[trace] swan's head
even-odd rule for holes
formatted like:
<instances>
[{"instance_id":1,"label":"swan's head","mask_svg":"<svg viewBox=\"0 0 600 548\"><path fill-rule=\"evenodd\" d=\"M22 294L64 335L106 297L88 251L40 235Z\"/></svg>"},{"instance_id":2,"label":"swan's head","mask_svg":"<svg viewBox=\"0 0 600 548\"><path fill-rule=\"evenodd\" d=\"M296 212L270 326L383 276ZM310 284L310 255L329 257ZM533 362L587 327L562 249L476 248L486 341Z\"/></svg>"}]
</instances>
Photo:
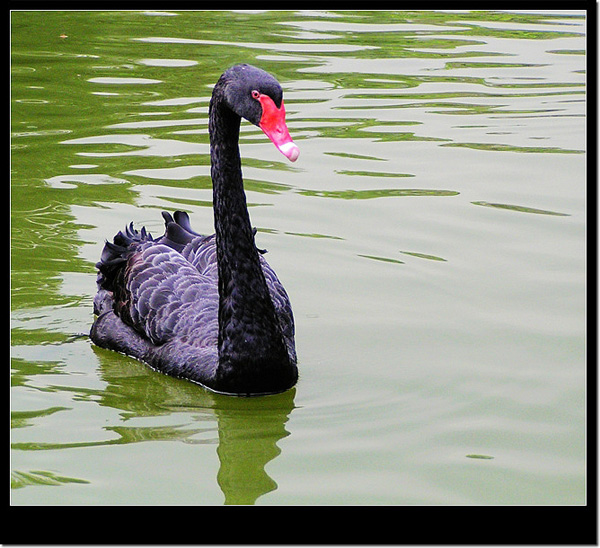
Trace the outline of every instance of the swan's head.
<instances>
[{"instance_id":1,"label":"swan's head","mask_svg":"<svg viewBox=\"0 0 600 548\"><path fill-rule=\"evenodd\" d=\"M262 70L247 64L240 64L229 69L222 75L226 82L225 91L225 98L230 108L239 115L260 128L281 152L293 163L299 157L299 149L290 136L285 119L285 109L282 90L280 85L274 77Z\"/></svg>"}]
</instances>

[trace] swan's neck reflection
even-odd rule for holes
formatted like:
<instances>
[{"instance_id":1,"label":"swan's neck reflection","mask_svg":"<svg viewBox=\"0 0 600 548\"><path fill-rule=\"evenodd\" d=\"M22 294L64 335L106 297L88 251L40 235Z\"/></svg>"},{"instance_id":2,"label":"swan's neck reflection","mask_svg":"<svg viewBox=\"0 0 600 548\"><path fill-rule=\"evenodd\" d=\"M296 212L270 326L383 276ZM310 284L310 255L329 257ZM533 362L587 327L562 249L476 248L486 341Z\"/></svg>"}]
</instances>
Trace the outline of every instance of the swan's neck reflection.
<instances>
[{"instance_id":1,"label":"swan's neck reflection","mask_svg":"<svg viewBox=\"0 0 600 548\"><path fill-rule=\"evenodd\" d=\"M220 409L221 399L217 403L216 412L218 424L219 440L217 451L220 462L220 468L216 478L225 498L225 504L253 504L261 496L278 488L277 484L265 471L266 464L282 452L276 442L289 435L284 426L293 407L295 388L282 394L251 399L229 398Z\"/></svg>"}]
</instances>

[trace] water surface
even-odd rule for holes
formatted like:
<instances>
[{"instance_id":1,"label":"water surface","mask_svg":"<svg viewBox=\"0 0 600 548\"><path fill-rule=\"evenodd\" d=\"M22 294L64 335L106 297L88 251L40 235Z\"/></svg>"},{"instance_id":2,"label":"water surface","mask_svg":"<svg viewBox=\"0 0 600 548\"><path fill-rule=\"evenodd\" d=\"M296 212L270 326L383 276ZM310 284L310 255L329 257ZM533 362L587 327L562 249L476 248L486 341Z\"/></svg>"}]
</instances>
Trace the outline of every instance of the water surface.
<instances>
[{"instance_id":1,"label":"water surface","mask_svg":"<svg viewBox=\"0 0 600 548\"><path fill-rule=\"evenodd\" d=\"M384 12L287 11L283 12L17 12L11 14L11 131L12 503L16 505L221 504L310 505L581 505L586 503L585 239L586 229L586 13L575 11L540 12L458 11ZM161 210L187 210L197 231L213 232L207 112L212 87L225 67L247 61L275 74L284 89L289 129L302 153L295 165L286 161L256 127L243 123L240 144L252 224L258 228L257 240L290 293L296 319L300 380L296 388L278 396L248 399L218 396L190 383L162 376L133 359L94 347L89 340L97 261L105 240L131 221L159 235L162 230Z\"/></svg>"}]
</instances>

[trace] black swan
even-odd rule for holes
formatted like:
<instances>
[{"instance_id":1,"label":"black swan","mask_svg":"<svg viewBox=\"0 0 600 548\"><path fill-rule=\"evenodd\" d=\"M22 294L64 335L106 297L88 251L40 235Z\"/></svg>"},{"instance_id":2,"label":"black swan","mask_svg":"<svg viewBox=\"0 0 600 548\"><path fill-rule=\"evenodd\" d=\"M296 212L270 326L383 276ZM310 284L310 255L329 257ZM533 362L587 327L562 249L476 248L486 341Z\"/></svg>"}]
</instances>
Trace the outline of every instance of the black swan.
<instances>
[{"instance_id":1,"label":"black swan","mask_svg":"<svg viewBox=\"0 0 600 548\"><path fill-rule=\"evenodd\" d=\"M95 320L89 336L95 344L136 358L164 373L198 383L215 392L238 395L256 395L282 392L294 386L298 377L293 314L287 293L255 244L244 192L238 143L241 117L260 127L288 160L295 161L300 153L289 134L286 124L282 88L271 75L253 65L235 65L223 73L214 88L209 108L209 128L215 235L203 236L192 230L187 213L176 211L173 216L163 211L165 235L155 239L143 228L135 231L132 223L106 244L98 264L97 293L94 299Z\"/></svg>"}]
</instances>

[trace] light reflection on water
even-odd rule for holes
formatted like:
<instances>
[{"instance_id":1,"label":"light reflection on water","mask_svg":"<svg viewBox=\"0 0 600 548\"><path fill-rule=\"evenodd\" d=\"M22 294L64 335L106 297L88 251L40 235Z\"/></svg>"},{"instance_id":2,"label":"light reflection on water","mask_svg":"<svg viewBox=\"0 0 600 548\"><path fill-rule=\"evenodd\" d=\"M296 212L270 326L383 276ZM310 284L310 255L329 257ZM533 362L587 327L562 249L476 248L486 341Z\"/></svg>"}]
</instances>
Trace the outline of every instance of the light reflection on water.
<instances>
[{"instance_id":1,"label":"light reflection on water","mask_svg":"<svg viewBox=\"0 0 600 548\"><path fill-rule=\"evenodd\" d=\"M190 12L171 14L124 12L12 13L12 208L13 504L70 504L581 504L585 502L584 362L585 108L585 21L583 13L438 12L344 13L312 12L258 13ZM90 327L96 263L104 241L131 220L158 235L162 230L161 209L190 211L196 229L212 233L212 201L206 116L212 86L224 68L244 60L273 72L283 84L290 131L302 152L297 164L287 164L254 126L242 125L240 145L251 217L295 308L301 380L295 390L277 397L246 400L213 395L189 383L167 378L130 359L92 347L83 336ZM61 17L61 31L55 34L44 18Z\"/></svg>"}]
</instances>

